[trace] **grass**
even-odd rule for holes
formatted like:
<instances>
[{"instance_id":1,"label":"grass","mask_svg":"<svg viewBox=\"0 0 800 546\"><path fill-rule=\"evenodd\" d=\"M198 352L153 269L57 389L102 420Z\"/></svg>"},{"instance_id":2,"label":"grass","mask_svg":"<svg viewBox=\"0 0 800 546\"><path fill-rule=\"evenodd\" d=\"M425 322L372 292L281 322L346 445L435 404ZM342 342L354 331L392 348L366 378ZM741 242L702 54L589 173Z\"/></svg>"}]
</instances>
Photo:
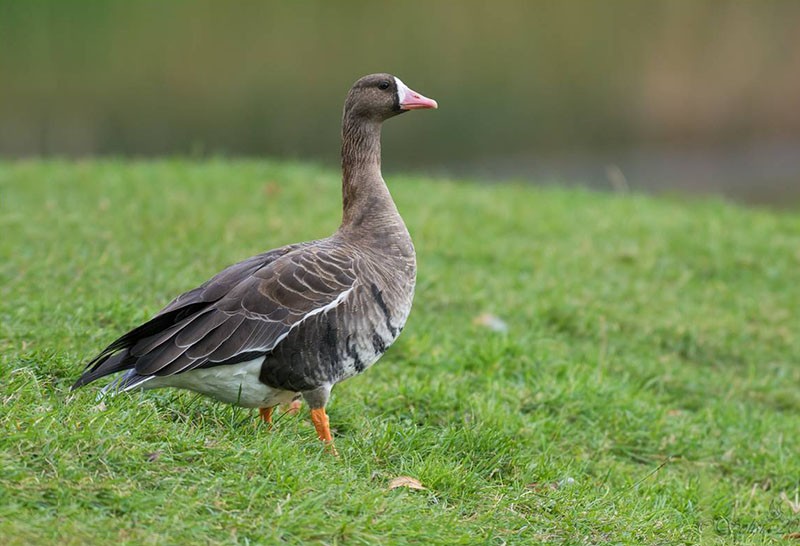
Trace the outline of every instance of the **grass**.
<instances>
[{"instance_id":1,"label":"grass","mask_svg":"<svg viewBox=\"0 0 800 546\"><path fill-rule=\"evenodd\" d=\"M508 184L491 186L393 176L389 183L418 247L419 275L416 304L404 334L374 369L336 387L329 409L340 457L329 457L316 440L305 409L299 418L282 416L272 431L257 423L254 413L176 391L137 393L96 403L97 387L67 392L86 360L123 331L148 318L176 294L194 286L224 266L265 249L332 233L339 221L339 175L334 172L297 164L179 160L154 162L0 162L0 541L4 544L665 544L789 544L784 535L800 531L800 335L800 214L750 210L715 201L692 202ZM416 477L427 489L387 489L390 479L400 476ZM504 320L509 331L495 332L474 320L487 312Z\"/></svg>"}]
</instances>

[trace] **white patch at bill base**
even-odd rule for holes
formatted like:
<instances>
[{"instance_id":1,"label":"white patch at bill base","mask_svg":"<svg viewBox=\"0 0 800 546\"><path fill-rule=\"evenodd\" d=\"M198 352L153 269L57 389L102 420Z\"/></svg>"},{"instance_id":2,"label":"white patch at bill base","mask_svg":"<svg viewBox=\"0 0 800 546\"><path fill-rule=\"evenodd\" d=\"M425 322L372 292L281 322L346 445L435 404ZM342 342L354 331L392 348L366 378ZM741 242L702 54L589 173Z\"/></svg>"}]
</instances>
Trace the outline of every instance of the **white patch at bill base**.
<instances>
[{"instance_id":1,"label":"white patch at bill base","mask_svg":"<svg viewBox=\"0 0 800 546\"><path fill-rule=\"evenodd\" d=\"M395 79L399 101L401 105L409 99L413 97L413 93L399 78L395 77Z\"/></svg>"}]
</instances>

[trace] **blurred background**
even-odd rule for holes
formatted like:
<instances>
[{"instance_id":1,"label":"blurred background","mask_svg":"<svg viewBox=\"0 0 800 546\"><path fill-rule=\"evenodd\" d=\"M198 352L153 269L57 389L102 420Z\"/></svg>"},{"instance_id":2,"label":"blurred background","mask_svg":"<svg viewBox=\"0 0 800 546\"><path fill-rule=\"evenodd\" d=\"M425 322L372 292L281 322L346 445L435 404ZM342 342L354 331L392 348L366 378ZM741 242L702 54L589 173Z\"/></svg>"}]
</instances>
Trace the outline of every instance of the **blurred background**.
<instances>
[{"instance_id":1,"label":"blurred background","mask_svg":"<svg viewBox=\"0 0 800 546\"><path fill-rule=\"evenodd\" d=\"M356 1L240 2L0 1L0 157L216 155L307 159L331 166L338 164L341 103L350 84L364 73L392 71L414 89L439 100L439 112L396 120L384 136L384 169L473 178L590 185L599 188L724 195L745 202L797 207L800 202L800 1L492 1Z\"/></svg>"}]
</instances>

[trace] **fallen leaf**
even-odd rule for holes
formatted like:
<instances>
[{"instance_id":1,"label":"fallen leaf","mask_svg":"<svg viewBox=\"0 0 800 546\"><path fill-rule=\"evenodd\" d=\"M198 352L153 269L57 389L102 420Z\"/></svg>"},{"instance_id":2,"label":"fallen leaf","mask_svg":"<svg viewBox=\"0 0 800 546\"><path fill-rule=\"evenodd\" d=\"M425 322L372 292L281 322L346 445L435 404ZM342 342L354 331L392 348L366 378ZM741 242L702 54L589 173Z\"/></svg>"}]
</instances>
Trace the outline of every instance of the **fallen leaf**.
<instances>
[{"instance_id":1,"label":"fallen leaf","mask_svg":"<svg viewBox=\"0 0 800 546\"><path fill-rule=\"evenodd\" d=\"M147 454L147 459L149 462L153 462L157 461L160 457L162 453L162 451L156 451Z\"/></svg>"},{"instance_id":2,"label":"fallen leaf","mask_svg":"<svg viewBox=\"0 0 800 546\"><path fill-rule=\"evenodd\" d=\"M267 181L263 187L264 194L268 197L273 197L279 195L281 192L281 186L277 183L273 181Z\"/></svg>"},{"instance_id":3,"label":"fallen leaf","mask_svg":"<svg viewBox=\"0 0 800 546\"><path fill-rule=\"evenodd\" d=\"M783 536L783 539L793 539L800 540L800 532L792 532L794 533L790 533Z\"/></svg>"},{"instance_id":4,"label":"fallen leaf","mask_svg":"<svg viewBox=\"0 0 800 546\"><path fill-rule=\"evenodd\" d=\"M504 333L508 331L508 325L501 318L489 313L484 313L473 318L473 324L487 328L495 332Z\"/></svg>"},{"instance_id":5,"label":"fallen leaf","mask_svg":"<svg viewBox=\"0 0 800 546\"><path fill-rule=\"evenodd\" d=\"M421 490L427 489L422 485L420 481L414 478L407 476L400 476L393 479L389 482L388 489L390 490L401 487L405 487L410 489Z\"/></svg>"}]
</instances>

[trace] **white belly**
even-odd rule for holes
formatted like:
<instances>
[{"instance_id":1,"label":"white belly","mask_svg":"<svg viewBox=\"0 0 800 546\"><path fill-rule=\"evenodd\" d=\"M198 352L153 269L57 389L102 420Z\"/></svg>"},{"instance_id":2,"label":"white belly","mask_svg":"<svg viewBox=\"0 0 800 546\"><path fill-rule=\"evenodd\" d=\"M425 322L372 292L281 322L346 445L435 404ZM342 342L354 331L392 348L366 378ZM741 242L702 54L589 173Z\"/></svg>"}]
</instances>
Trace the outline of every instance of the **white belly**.
<instances>
[{"instance_id":1,"label":"white belly","mask_svg":"<svg viewBox=\"0 0 800 546\"><path fill-rule=\"evenodd\" d=\"M155 377L141 386L146 389L169 387L186 389L206 395L227 403L249 408L268 407L291 402L299 393L271 388L258 380L264 356L253 360L236 364L197 369L166 377Z\"/></svg>"}]
</instances>

